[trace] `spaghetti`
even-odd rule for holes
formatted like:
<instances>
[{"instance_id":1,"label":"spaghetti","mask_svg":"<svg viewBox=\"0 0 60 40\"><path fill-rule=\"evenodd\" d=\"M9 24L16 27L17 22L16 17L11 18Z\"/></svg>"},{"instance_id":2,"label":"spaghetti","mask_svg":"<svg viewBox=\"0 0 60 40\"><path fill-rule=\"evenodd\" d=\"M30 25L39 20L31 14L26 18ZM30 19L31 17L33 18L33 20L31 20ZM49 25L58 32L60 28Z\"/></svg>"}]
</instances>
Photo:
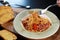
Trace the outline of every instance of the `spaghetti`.
<instances>
[{"instance_id":1,"label":"spaghetti","mask_svg":"<svg viewBox=\"0 0 60 40\"><path fill-rule=\"evenodd\" d=\"M25 29L32 32L40 32L44 31L50 27L51 25L50 21L46 18L44 18L40 17L37 11L33 11L35 12L29 13L32 15L29 15L26 19L22 20L22 23Z\"/></svg>"}]
</instances>

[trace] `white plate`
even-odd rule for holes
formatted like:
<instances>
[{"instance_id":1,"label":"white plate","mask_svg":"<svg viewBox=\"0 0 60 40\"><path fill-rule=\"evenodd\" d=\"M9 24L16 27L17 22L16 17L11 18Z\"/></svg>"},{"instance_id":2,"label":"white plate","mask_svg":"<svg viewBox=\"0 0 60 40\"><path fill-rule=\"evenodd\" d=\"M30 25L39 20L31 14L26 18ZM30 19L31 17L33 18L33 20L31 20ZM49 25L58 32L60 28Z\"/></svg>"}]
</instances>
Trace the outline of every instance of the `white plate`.
<instances>
[{"instance_id":1,"label":"white plate","mask_svg":"<svg viewBox=\"0 0 60 40\"><path fill-rule=\"evenodd\" d=\"M21 35L27 38L34 39L41 39L46 38L56 33L59 28L59 20L56 15L49 11L48 10L45 14L49 17L47 18L50 18L50 20L52 23L51 27L49 28L45 31L36 33L27 31L25 30L21 22L22 18L23 18L28 15L29 15L28 10L25 10L21 12L15 17L13 24L16 31L17 32ZM34 10L40 11L42 9L36 9ZM33 10L35 9L30 9Z\"/></svg>"}]
</instances>

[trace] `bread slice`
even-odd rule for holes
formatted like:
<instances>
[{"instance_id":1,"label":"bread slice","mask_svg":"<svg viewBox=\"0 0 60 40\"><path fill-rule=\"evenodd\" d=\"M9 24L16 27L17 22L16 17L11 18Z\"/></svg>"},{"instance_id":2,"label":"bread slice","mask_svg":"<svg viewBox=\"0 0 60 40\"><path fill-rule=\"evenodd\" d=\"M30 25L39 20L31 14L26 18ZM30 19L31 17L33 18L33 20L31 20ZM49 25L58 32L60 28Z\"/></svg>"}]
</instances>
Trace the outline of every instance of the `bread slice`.
<instances>
[{"instance_id":1,"label":"bread slice","mask_svg":"<svg viewBox=\"0 0 60 40\"><path fill-rule=\"evenodd\" d=\"M0 32L0 36L5 40L16 40L17 38L14 34L6 30L1 30Z\"/></svg>"},{"instance_id":2,"label":"bread slice","mask_svg":"<svg viewBox=\"0 0 60 40\"><path fill-rule=\"evenodd\" d=\"M0 24L3 24L14 18L14 13L11 7L7 6L0 6Z\"/></svg>"}]
</instances>

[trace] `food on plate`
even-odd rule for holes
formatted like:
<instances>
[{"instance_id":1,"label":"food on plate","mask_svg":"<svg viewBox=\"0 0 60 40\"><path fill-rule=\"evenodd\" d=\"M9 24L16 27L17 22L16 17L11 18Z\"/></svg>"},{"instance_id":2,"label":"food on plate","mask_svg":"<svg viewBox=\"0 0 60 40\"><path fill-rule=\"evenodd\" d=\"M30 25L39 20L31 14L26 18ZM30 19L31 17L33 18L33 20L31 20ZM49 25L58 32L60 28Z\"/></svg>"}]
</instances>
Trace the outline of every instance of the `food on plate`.
<instances>
[{"instance_id":1,"label":"food on plate","mask_svg":"<svg viewBox=\"0 0 60 40\"><path fill-rule=\"evenodd\" d=\"M0 6L0 24L3 24L9 21L14 18L14 13L11 7L7 6Z\"/></svg>"},{"instance_id":2,"label":"food on plate","mask_svg":"<svg viewBox=\"0 0 60 40\"><path fill-rule=\"evenodd\" d=\"M12 33L6 30L1 30L0 32L0 36L5 40L16 40L17 39L16 35L15 35Z\"/></svg>"},{"instance_id":3,"label":"food on plate","mask_svg":"<svg viewBox=\"0 0 60 40\"><path fill-rule=\"evenodd\" d=\"M25 29L31 32L42 32L46 30L51 26L51 22L47 19L49 18L44 18L39 15L37 11L32 11L34 12L30 12L30 15L22 20L22 23Z\"/></svg>"}]
</instances>

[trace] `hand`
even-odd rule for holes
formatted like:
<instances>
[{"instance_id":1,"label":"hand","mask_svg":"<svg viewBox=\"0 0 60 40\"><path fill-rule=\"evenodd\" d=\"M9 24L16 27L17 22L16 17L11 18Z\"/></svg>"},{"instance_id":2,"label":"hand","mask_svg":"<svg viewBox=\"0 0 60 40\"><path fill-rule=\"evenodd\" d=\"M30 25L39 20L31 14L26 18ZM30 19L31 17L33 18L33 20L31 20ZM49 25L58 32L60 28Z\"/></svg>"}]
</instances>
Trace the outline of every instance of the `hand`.
<instances>
[{"instance_id":1,"label":"hand","mask_svg":"<svg viewBox=\"0 0 60 40\"><path fill-rule=\"evenodd\" d=\"M57 4L60 8L60 0L57 0Z\"/></svg>"}]
</instances>

